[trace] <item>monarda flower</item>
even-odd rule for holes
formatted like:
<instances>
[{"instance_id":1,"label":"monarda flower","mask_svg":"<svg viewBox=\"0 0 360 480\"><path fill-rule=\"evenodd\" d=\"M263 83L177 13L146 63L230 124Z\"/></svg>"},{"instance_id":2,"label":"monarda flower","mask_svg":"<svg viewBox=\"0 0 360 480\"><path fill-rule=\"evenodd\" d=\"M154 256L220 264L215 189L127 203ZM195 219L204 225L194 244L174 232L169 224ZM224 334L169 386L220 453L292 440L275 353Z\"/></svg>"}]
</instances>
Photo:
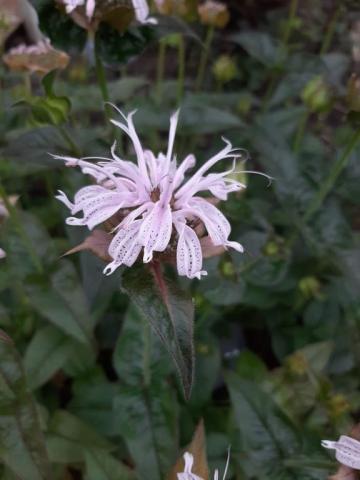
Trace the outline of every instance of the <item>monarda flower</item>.
<instances>
[{"instance_id":1,"label":"monarda flower","mask_svg":"<svg viewBox=\"0 0 360 480\"><path fill-rule=\"evenodd\" d=\"M66 221L67 225L86 226L91 230L104 222L111 223L113 236L107 252L112 259L103 272L109 275L122 265L131 267L141 254L144 263L151 262L156 252L162 253L166 258L172 255L176 260L178 273L189 278L199 278L207 273L202 269L203 258L202 245L203 241L211 244L211 248L222 251L231 248L243 253L243 248L239 243L229 240L231 229L230 223L214 204L221 200L227 200L229 193L244 189L245 185L229 176L234 172L236 159L242 156L240 149L234 149L229 141L225 140L225 147L209 159L189 178L185 178L186 172L195 166L195 157L190 153L179 165L173 150L178 118L178 111L171 118L167 151L156 156L152 151L144 149L136 132L133 122L134 111L126 116L119 111L123 121L111 120L114 125L118 127L130 137L136 154L137 163L121 159L116 153L116 143L111 147L112 158L89 157L78 159L70 157L54 156L66 162L66 166L79 167L83 173L91 176L96 184L79 189L72 202L61 190L57 198L68 207L72 215ZM216 163L233 158L232 168L220 173L208 173ZM213 196L209 198L198 195L207 191ZM206 232L208 236L200 239ZM84 214L80 217L75 215L80 213ZM89 162L96 159L97 163Z\"/></svg>"},{"instance_id":2,"label":"monarda flower","mask_svg":"<svg viewBox=\"0 0 360 480\"><path fill-rule=\"evenodd\" d=\"M177 474L178 480L204 480L200 477L194 473L192 471L194 462L194 458L193 455L188 452L185 452L184 457L184 464L185 462L184 471L182 472ZM228 457L223 477L223 480L225 480L229 464L229 454ZM219 478L219 473L217 469L214 473L214 480L218 480Z\"/></svg>"}]
</instances>

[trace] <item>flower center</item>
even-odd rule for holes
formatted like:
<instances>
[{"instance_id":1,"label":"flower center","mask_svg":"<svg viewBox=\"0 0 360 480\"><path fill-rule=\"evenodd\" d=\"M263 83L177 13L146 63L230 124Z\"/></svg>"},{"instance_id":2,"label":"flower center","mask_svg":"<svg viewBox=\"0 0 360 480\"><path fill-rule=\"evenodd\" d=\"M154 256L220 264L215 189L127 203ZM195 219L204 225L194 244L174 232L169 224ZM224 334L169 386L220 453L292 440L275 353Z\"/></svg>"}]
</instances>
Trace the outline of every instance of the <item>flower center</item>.
<instances>
[{"instance_id":1,"label":"flower center","mask_svg":"<svg viewBox=\"0 0 360 480\"><path fill-rule=\"evenodd\" d=\"M160 191L159 187L156 187L155 189L151 191L150 195L151 201L155 203L160 199Z\"/></svg>"}]
</instances>

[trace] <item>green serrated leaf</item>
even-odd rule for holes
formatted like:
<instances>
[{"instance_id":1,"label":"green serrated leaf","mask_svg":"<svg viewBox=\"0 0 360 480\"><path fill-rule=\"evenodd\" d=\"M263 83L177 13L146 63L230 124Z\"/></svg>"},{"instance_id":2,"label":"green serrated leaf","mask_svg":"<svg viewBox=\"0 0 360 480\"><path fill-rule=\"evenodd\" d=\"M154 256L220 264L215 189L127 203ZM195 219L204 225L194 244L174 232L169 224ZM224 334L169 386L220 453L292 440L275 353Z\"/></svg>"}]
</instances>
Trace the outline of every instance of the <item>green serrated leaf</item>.
<instances>
[{"instance_id":1,"label":"green serrated leaf","mask_svg":"<svg viewBox=\"0 0 360 480\"><path fill-rule=\"evenodd\" d=\"M74 349L76 348L76 343L70 339L59 330L51 325L38 330L32 339L27 348L24 359L24 364L27 374L28 382L31 389L37 388L43 384L53 376L65 363Z\"/></svg>"},{"instance_id":2,"label":"green serrated leaf","mask_svg":"<svg viewBox=\"0 0 360 480\"><path fill-rule=\"evenodd\" d=\"M163 383L146 389L140 387L123 387L119 393L114 399L115 422L124 440L135 463L139 480L163 480L176 458L178 446L177 441L177 412L175 394Z\"/></svg>"},{"instance_id":3,"label":"green serrated leaf","mask_svg":"<svg viewBox=\"0 0 360 480\"><path fill-rule=\"evenodd\" d=\"M1 332L0 339L0 375L6 388L6 401L2 403L0 414L0 460L21 480L51 480L50 469L45 446L41 431L36 407L27 387L26 380L22 365L12 340ZM4 399L3 390L0 385L1 389L0 398Z\"/></svg>"},{"instance_id":4,"label":"green serrated leaf","mask_svg":"<svg viewBox=\"0 0 360 480\"><path fill-rule=\"evenodd\" d=\"M174 282L163 276L160 265L154 265L153 273L146 267L131 268L124 274L122 287L142 314L148 321L165 346L172 358L179 373L185 397L189 399L193 382L194 362L193 335L193 322L194 308L191 296L183 291Z\"/></svg>"},{"instance_id":5,"label":"green serrated leaf","mask_svg":"<svg viewBox=\"0 0 360 480\"><path fill-rule=\"evenodd\" d=\"M108 453L101 452L94 450L92 450L85 453L85 457L87 480L136 480L135 473Z\"/></svg>"},{"instance_id":6,"label":"green serrated leaf","mask_svg":"<svg viewBox=\"0 0 360 480\"><path fill-rule=\"evenodd\" d=\"M284 460L297 452L301 444L296 428L289 419L273 401L269 394L264 393L257 384L249 380L244 379L233 373L228 373L226 378L235 415L236 426L240 433L244 448L256 470L266 474L271 473L281 475L277 478L292 478L292 473L284 466Z\"/></svg>"}]
</instances>

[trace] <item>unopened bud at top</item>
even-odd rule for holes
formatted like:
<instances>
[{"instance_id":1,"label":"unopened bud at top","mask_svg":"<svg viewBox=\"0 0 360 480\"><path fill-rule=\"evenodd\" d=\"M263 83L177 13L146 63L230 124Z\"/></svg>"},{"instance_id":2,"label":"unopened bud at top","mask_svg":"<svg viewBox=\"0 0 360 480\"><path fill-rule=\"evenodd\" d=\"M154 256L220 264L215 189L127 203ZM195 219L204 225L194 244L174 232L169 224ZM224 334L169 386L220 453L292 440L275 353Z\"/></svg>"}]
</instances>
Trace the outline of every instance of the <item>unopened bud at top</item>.
<instances>
[{"instance_id":1,"label":"unopened bud at top","mask_svg":"<svg viewBox=\"0 0 360 480\"><path fill-rule=\"evenodd\" d=\"M198 11L200 18L201 23L205 25L211 26L216 28L223 29L228 23L230 19L230 15L227 6L223 3L217 1L211 0L207 0L198 7Z\"/></svg>"}]
</instances>

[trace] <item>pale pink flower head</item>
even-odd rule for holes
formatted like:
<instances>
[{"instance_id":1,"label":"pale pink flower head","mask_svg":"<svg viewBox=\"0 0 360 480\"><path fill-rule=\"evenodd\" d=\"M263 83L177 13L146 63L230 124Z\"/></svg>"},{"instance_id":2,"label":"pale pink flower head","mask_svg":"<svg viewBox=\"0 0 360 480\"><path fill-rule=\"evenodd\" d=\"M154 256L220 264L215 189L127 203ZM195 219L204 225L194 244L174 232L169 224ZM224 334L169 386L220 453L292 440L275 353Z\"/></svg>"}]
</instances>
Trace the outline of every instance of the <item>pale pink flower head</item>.
<instances>
[{"instance_id":1,"label":"pale pink flower head","mask_svg":"<svg viewBox=\"0 0 360 480\"><path fill-rule=\"evenodd\" d=\"M91 230L98 225L111 219L114 235L107 251L113 260L106 266L104 273L109 275L122 265L131 267L140 256L144 263L149 263L157 252L175 256L179 275L199 278L207 273L203 270L203 253L199 237L201 230L206 231L213 247L224 249L232 248L243 253L243 247L237 242L230 240L231 228L230 223L214 204L214 200L227 200L229 193L243 190L246 186L230 176L234 172L236 159L242 156L240 149L234 149L229 141L224 139L225 147L209 159L191 176L186 179L185 174L196 165L194 154L189 154L179 164L173 150L178 119L178 111L171 117L167 152L156 155L151 151L144 149L136 132L133 121L134 111L126 116L118 110L123 119L110 121L130 137L137 159L136 163L120 158L116 153L116 143L111 150L112 158L87 157L79 159L68 157L54 157L64 160L67 166L78 167L93 178L94 184L80 189L71 202L62 190L57 197L61 201L68 207L72 215L66 219L67 225L86 226ZM208 173L215 164L226 160L233 160L232 167L222 172ZM211 194L211 198L202 196L204 193ZM95 164L88 160L96 160Z\"/></svg>"},{"instance_id":2,"label":"pale pink flower head","mask_svg":"<svg viewBox=\"0 0 360 480\"><path fill-rule=\"evenodd\" d=\"M200 477L192 472L194 462L194 458L192 454L186 451L183 457L184 459L184 471L180 473L177 474L178 480L204 480ZM228 456L224 473L223 478L223 480L225 480L229 464L230 453L229 452ZM214 480L218 480L219 478L219 474L218 470L215 470L214 475Z\"/></svg>"}]
</instances>

